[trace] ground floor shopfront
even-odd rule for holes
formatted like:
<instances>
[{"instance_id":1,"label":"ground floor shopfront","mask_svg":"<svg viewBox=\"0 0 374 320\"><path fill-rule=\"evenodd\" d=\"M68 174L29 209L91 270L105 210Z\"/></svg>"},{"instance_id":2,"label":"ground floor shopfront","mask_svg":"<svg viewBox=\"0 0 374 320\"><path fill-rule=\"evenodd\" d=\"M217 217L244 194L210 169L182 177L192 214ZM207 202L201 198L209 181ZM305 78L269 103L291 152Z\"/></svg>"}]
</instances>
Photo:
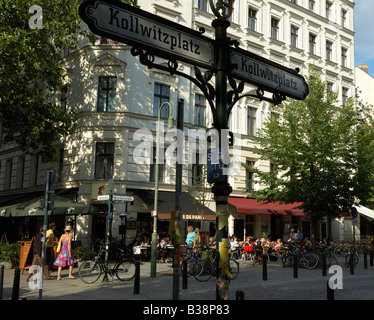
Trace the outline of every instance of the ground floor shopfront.
<instances>
[{"instance_id":1,"label":"ground floor shopfront","mask_svg":"<svg viewBox=\"0 0 374 320\"><path fill-rule=\"evenodd\" d=\"M302 210L297 209L298 204L281 205L277 203L266 204L242 197L229 197L228 204L229 215L228 224L229 236L236 235L239 240L244 240L248 235L255 238L265 236L275 240L279 238L286 242L292 229L300 228L305 236L311 237L311 225L309 220ZM154 207L154 190L136 189L127 188L126 194L133 197L134 201L123 203L114 203L110 210L112 215L111 226L112 241L130 244L137 235L142 234L152 235L155 218L151 215ZM94 240L105 240L108 224L108 203L93 200L86 206L90 209L83 214L71 212L70 205L63 214L50 214L49 220L57 223L56 236L62 234L66 224L70 224L73 228L73 239L83 245L90 246ZM354 220L349 214L337 219L324 219L318 223L314 236L318 240L329 236L336 242L353 240L353 232L356 240L370 237L373 231L374 211L360 206L358 218ZM191 225L208 235L214 235L216 219L214 199L210 199L203 207L187 193L183 193L181 200L181 228L182 242L185 238L187 233L187 226ZM33 237L43 223L43 214L38 214L13 215L7 216L1 214L6 206L0 206L0 233L7 235L8 241L13 242ZM158 191L157 232L161 234L170 233L170 225L173 220L172 213L175 209L175 191ZM69 190L59 193L74 202L78 197L79 189ZM33 195L24 195L17 200L22 208L22 200L29 199ZM122 213L126 213L125 218Z\"/></svg>"}]
</instances>

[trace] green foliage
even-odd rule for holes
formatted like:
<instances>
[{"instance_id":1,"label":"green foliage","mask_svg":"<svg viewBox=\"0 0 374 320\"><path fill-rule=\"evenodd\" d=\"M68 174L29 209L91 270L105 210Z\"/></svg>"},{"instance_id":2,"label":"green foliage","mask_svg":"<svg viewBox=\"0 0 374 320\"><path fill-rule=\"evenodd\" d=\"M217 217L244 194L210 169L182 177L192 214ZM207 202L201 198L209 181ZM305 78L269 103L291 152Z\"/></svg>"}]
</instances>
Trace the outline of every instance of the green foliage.
<instances>
[{"instance_id":1,"label":"green foliage","mask_svg":"<svg viewBox=\"0 0 374 320\"><path fill-rule=\"evenodd\" d=\"M55 160L55 152L53 143L61 137L73 133L76 127L76 108L71 104L67 113L59 107L59 102L55 103L53 97L60 97L59 93L62 85L62 71L63 63L61 54L63 49L77 49L78 36L86 36L92 42L96 39L95 35L91 34L80 29L81 20L78 9L82 0L1 0L0 5L0 119L6 141L16 141L25 153L37 153L45 162ZM31 29L28 22L36 12L29 13L29 8L34 5L42 7L42 29ZM128 0L127 3L137 5L137 0Z\"/></svg>"},{"instance_id":2,"label":"green foliage","mask_svg":"<svg viewBox=\"0 0 374 320\"><path fill-rule=\"evenodd\" d=\"M245 168L254 172L257 179L268 187L249 194L258 196L258 200L273 201L280 201L286 203L303 202L302 208L314 222L324 216L336 217L343 213L350 212L355 200L359 199L363 205L373 196L374 153L373 142L373 121L368 117L369 113L367 107L357 104L354 98L349 98L345 105L337 106L338 93L327 90L327 83L322 81L317 73L312 70L307 78L310 90L310 94L304 101L290 100L272 109L279 114L265 123L255 139L258 144L256 151L263 160L270 160L274 168L271 172L262 172L254 168Z\"/></svg>"},{"instance_id":3,"label":"green foliage","mask_svg":"<svg viewBox=\"0 0 374 320\"><path fill-rule=\"evenodd\" d=\"M19 263L20 255L20 249L21 245L20 243L16 243L0 242L0 262L2 261L6 261L11 263L15 265Z\"/></svg>"}]
</instances>

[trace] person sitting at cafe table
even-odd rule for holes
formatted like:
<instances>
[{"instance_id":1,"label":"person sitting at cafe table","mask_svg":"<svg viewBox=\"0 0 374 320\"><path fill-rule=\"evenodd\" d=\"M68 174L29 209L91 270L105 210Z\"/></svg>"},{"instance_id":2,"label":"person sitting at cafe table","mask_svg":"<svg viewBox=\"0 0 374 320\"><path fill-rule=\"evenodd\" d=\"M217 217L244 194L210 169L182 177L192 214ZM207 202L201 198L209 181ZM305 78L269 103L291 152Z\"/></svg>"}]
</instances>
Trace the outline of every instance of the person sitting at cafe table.
<instances>
[{"instance_id":1,"label":"person sitting at cafe table","mask_svg":"<svg viewBox=\"0 0 374 320\"><path fill-rule=\"evenodd\" d=\"M166 263L167 257L167 245L170 244L169 241L169 237L167 234L160 242L160 250L161 258L160 263Z\"/></svg>"}]
</instances>

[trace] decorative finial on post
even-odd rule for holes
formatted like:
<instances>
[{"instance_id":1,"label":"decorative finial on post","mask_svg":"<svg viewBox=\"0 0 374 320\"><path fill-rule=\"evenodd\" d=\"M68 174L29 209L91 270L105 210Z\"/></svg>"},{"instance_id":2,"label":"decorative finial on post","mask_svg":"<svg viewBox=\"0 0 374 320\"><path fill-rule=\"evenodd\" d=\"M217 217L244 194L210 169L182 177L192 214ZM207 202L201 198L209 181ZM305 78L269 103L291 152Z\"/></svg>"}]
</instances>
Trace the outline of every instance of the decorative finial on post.
<instances>
[{"instance_id":1,"label":"decorative finial on post","mask_svg":"<svg viewBox=\"0 0 374 320\"><path fill-rule=\"evenodd\" d=\"M210 0L210 5L211 9L217 18L221 18L228 19L232 14L233 9L233 5L235 0L215 0L216 4L214 4L214 0Z\"/></svg>"}]
</instances>

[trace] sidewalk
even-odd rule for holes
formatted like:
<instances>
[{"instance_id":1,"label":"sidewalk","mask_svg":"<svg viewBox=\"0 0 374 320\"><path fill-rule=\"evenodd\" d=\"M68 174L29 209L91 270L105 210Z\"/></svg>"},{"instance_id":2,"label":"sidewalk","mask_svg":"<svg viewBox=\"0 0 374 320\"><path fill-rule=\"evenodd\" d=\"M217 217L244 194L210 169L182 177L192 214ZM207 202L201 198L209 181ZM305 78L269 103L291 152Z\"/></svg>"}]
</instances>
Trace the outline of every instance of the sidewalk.
<instances>
[{"instance_id":1,"label":"sidewalk","mask_svg":"<svg viewBox=\"0 0 374 320\"><path fill-rule=\"evenodd\" d=\"M283 268L280 262L268 261L267 280L263 280L263 267L259 265L253 266L251 262L240 260L240 272L237 278L229 284L229 300L235 300L237 290L243 291L245 300L327 300L327 282L332 275L327 271L327 276L322 276L322 269L309 270L298 268L298 277L294 278L293 267ZM63 270L62 275L65 279L61 281L53 280L44 281L42 299L47 300L172 300L173 284L172 269L170 264L157 264L157 277L150 277L150 263L146 262L141 266L139 294L134 294L134 280L127 282L122 282L115 278L107 282L102 282L102 276L95 284L85 284L79 279L68 279L68 270ZM365 271L362 260L355 268L353 276L350 274L350 270L340 262L343 274L343 289L335 289L335 300L374 300L374 267L369 266ZM192 278L188 278L188 289L182 289L182 278L179 283L179 300L216 300L215 291L216 283L214 277L206 282L199 282ZM28 273L26 269L20 278L19 299L39 300L39 290L30 288L26 280ZM4 270L3 300L10 300L12 295L14 270ZM75 267L73 274L78 278L78 269ZM54 271L52 275L56 277L58 272Z\"/></svg>"}]
</instances>

